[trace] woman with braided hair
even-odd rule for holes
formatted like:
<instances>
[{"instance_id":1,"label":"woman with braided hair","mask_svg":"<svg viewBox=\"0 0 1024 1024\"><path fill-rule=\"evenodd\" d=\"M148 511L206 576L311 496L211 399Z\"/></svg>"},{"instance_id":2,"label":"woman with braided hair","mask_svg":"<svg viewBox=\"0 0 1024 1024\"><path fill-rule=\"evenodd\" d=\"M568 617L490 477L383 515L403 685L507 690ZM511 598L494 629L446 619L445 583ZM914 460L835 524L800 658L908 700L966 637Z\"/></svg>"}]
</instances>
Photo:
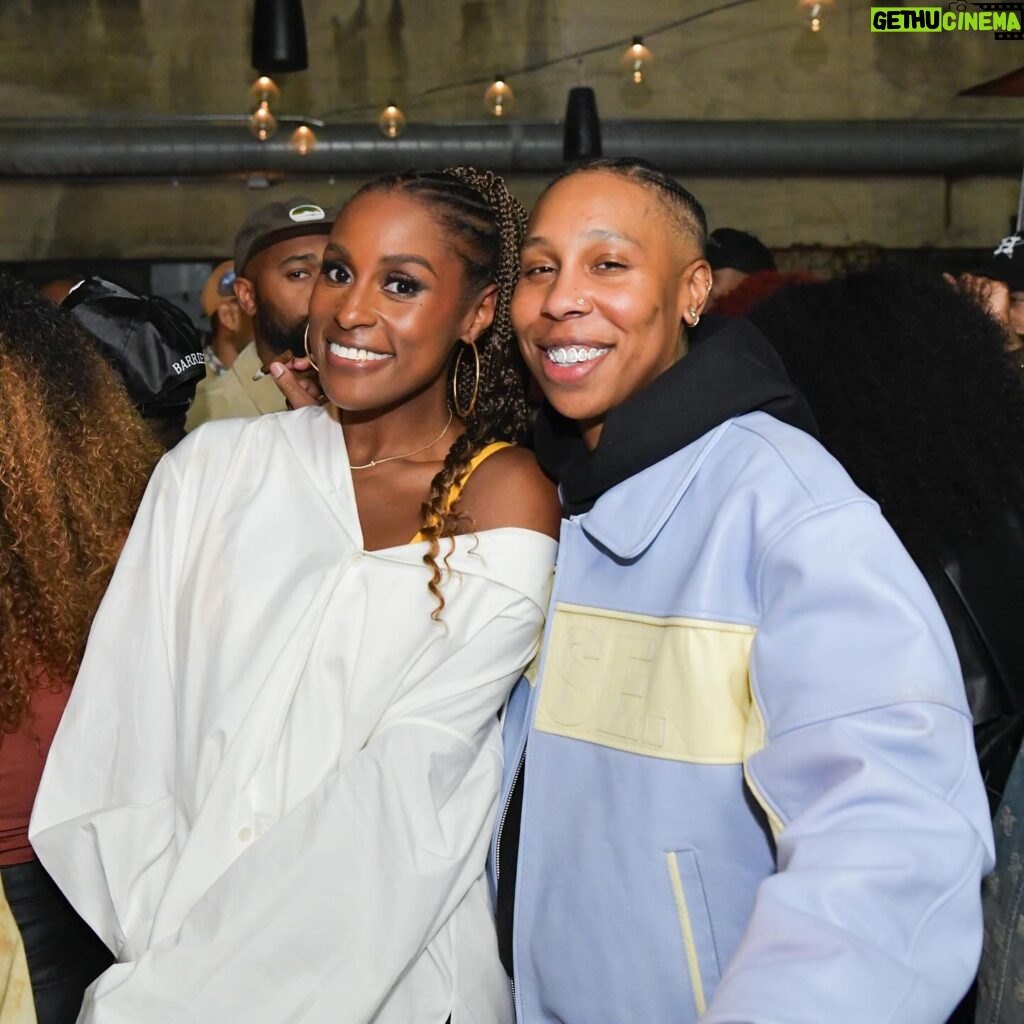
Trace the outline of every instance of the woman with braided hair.
<instances>
[{"instance_id":1,"label":"woman with braided hair","mask_svg":"<svg viewBox=\"0 0 1024 1024\"><path fill-rule=\"evenodd\" d=\"M512 446L528 426L521 371L508 318L524 215L498 178L462 169L382 178L351 198L334 226L311 302L307 347L328 401L312 407L246 421L218 421L194 431L158 468L93 631L75 693L46 771L31 831L44 862L120 960L89 990L80 1022L392 1022L434 1024L511 1020L508 986L500 966L483 868L502 764L497 712L538 645L559 517L554 489L527 452ZM110 751L110 761L81 770L81 749L87 742Z\"/></svg>"}]
</instances>

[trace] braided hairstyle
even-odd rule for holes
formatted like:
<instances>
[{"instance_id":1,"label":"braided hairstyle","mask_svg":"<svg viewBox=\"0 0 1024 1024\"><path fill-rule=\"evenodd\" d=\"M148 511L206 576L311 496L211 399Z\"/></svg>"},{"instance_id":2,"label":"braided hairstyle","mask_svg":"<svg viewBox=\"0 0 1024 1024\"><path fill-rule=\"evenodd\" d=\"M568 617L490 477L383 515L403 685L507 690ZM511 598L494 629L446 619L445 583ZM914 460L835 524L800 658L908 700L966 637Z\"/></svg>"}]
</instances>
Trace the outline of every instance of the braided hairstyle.
<instances>
[{"instance_id":1,"label":"braided hairstyle","mask_svg":"<svg viewBox=\"0 0 1024 1024\"><path fill-rule=\"evenodd\" d=\"M616 158L600 158L582 162L565 170L546 187L542 196L561 180L580 173L603 172L612 173L628 179L654 193L679 229L695 243L701 255L705 255L707 240L707 220L702 206L693 194L673 179L659 170L646 160L630 157Z\"/></svg>"},{"instance_id":2,"label":"braided hairstyle","mask_svg":"<svg viewBox=\"0 0 1024 1024\"><path fill-rule=\"evenodd\" d=\"M479 363L479 383L471 345L459 341L448 369L448 386L456 396L458 408L469 412L463 418L465 431L450 447L442 468L432 480L429 497L423 505L421 532L430 544L423 561L431 571L429 589L439 603L431 616L437 621L445 604L440 588L444 575L438 561L441 538L454 536L464 518L456 509L448 509L449 494L465 480L472 458L488 444L498 441L520 442L529 430L529 414L525 394L526 372L511 325L510 304L519 273L519 254L526 226L526 211L497 174L468 167L453 167L440 172L414 171L385 176L361 188L356 196L369 192L399 193L419 201L436 222L462 263L465 276L465 295L468 300L490 284L497 284L494 320L475 342ZM454 548L453 540L444 565Z\"/></svg>"}]
</instances>

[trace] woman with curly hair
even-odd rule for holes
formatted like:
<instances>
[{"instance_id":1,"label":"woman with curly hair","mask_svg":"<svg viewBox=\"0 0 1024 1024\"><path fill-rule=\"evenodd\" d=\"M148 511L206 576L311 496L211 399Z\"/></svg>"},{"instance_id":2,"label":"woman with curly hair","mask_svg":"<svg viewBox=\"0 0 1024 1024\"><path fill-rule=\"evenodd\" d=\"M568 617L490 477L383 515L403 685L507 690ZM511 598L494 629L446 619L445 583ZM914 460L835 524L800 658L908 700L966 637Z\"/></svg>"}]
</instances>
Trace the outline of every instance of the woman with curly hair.
<instances>
[{"instance_id":1,"label":"woman with curly hair","mask_svg":"<svg viewBox=\"0 0 1024 1024\"><path fill-rule=\"evenodd\" d=\"M1024 791L1024 638L1020 621L1024 600L1024 388L1017 368L1007 360L1005 327L972 297L941 280L897 267L882 266L826 283L797 287L778 293L750 314L779 352L793 380L803 390L818 421L823 441L867 493L876 499L930 585L953 635L974 723L975 745L996 826L996 870L984 887L985 944L978 976L978 1005L973 987L949 1022L1019 1020L1019 1004L1012 995L1024 977L1024 951L1017 923L1024 887L1018 863L1024 850L1024 831L1016 830Z\"/></svg>"},{"instance_id":2,"label":"woman with curly hair","mask_svg":"<svg viewBox=\"0 0 1024 1024\"><path fill-rule=\"evenodd\" d=\"M132 407L118 379L71 316L17 280L0 273L0 536L0 877L23 937L40 1022L73 1022L86 986L110 961L106 950L70 907L37 861L27 836L29 817L44 761L82 657L88 631L149 476L160 452Z\"/></svg>"},{"instance_id":3,"label":"woman with curly hair","mask_svg":"<svg viewBox=\"0 0 1024 1024\"><path fill-rule=\"evenodd\" d=\"M996 807L1024 730L1024 638L1019 621L1024 595L1024 393L1019 374L1007 363L1002 327L973 301L940 279L891 265L827 282L790 288L766 301L749 315L773 344L816 415L823 441L862 489L875 498L933 589L953 634L975 723L975 739L992 809Z\"/></svg>"},{"instance_id":4,"label":"woman with curly hair","mask_svg":"<svg viewBox=\"0 0 1024 1024\"><path fill-rule=\"evenodd\" d=\"M464 169L382 178L350 199L334 226L311 302L307 346L327 398L326 404L248 421L219 421L193 432L158 468L97 620L65 723L48 763L31 831L45 863L119 960L89 991L80 1021L392 1022L434 1024L512 1019L482 870L501 771L498 709L537 648L559 519L555 490L527 452L513 446L528 427L521 368L507 314L525 215L498 177ZM108 750L110 759L80 764L89 746Z\"/></svg>"}]
</instances>

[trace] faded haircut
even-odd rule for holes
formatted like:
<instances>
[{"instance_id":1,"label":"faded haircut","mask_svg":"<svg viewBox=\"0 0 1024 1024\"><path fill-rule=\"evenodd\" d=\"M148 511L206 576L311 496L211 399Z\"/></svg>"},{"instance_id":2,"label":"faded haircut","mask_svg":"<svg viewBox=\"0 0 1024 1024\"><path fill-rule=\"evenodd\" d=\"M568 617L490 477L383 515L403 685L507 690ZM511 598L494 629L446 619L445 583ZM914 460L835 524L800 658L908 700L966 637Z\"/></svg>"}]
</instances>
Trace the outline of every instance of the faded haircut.
<instances>
[{"instance_id":1,"label":"faded haircut","mask_svg":"<svg viewBox=\"0 0 1024 1024\"><path fill-rule=\"evenodd\" d=\"M556 184L564 179L581 173L604 172L615 174L628 179L654 193L682 235L694 243L701 257L705 256L708 232L706 215L702 206L695 196L676 181L643 159L628 157L618 158L602 158L586 161L565 170L546 187L541 198Z\"/></svg>"}]
</instances>

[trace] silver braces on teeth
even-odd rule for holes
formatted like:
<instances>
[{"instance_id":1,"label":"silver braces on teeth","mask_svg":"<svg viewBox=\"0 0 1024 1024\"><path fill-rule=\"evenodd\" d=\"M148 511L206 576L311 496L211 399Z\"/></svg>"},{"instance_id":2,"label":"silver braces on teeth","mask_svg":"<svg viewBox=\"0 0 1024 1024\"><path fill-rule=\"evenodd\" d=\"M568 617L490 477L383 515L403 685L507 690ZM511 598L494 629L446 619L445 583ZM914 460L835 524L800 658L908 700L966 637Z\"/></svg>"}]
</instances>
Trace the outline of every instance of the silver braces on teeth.
<instances>
[{"instance_id":1,"label":"silver braces on teeth","mask_svg":"<svg viewBox=\"0 0 1024 1024\"><path fill-rule=\"evenodd\" d=\"M547 350L546 354L549 361L561 365L570 365L595 359L602 355L607 350L595 348L584 349L574 348L567 349L561 348Z\"/></svg>"}]
</instances>

